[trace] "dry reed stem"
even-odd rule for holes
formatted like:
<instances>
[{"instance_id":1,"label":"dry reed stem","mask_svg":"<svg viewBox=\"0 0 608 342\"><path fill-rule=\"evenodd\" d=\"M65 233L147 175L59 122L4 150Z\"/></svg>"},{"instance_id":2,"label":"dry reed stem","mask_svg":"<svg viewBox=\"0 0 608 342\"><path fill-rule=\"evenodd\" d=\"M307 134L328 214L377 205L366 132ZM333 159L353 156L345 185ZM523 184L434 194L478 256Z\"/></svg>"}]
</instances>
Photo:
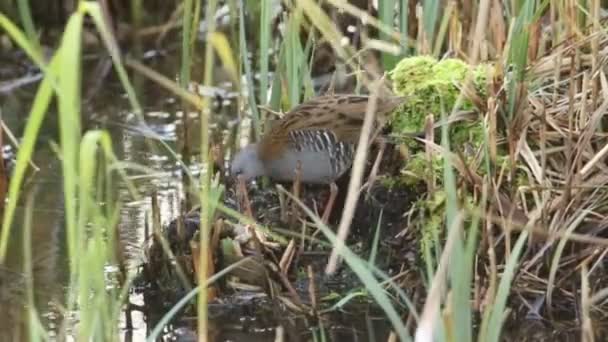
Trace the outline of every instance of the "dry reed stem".
<instances>
[{"instance_id":1,"label":"dry reed stem","mask_svg":"<svg viewBox=\"0 0 608 342\"><path fill-rule=\"evenodd\" d=\"M434 192L436 187L436 177L433 171L434 169L432 164L434 158L434 154L430 144L425 144L425 154L430 172L427 178L427 191L431 197ZM426 118L425 131L425 139L428 141L433 141L435 140L433 127L434 123L434 118L432 114L428 114Z\"/></svg>"},{"instance_id":2,"label":"dry reed stem","mask_svg":"<svg viewBox=\"0 0 608 342\"><path fill-rule=\"evenodd\" d=\"M567 238L568 241L599 246L608 247L608 239L576 233L567 233L559 231L550 231L545 227L535 224L528 226L525 224L517 223L513 222L511 229L517 231L527 231L535 236L535 238L543 238L548 240L552 240L560 238ZM496 224L501 224L503 217L500 215L488 215L487 218L489 222Z\"/></svg>"},{"instance_id":3,"label":"dry reed stem","mask_svg":"<svg viewBox=\"0 0 608 342\"><path fill-rule=\"evenodd\" d=\"M453 246L462 228L463 216L460 211L454 218L454 220L449 228L449 232L440 261L431 284L423 309L415 335L415 342L430 342L434 341L434 333L437 329L436 326L439 322L438 317L442 294L446 285L446 275Z\"/></svg>"},{"instance_id":4,"label":"dry reed stem","mask_svg":"<svg viewBox=\"0 0 608 342\"><path fill-rule=\"evenodd\" d=\"M593 326L590 314L591 314L591 309L590 292L588 276L587 267L586 263L582 265L581 276L581 333L581 337L583 342L594 342L594 337Z\"/></svg>"},{"instance_id":5,"label":"dry reed stem","mask_svg":"<svg viewBox=\"0 0 608 342\"><path fill-rule=\"evenodd\" d=\"M308 265L307 268L307 272L309 283L308 290L312 308L316 311L318 309L317 298L317 294L315 278L314 269L313 271L312 265Z\"/></svg>"},{"instance_id":6,"label":"dry reed stem","mask_svg":"<svg viewBox=\"0 0 608 342\"><path fill-rule=\"evenodd\" d=\"M294 239L291 239L282 256L279 262L279 268L281 272L282 273L286 275L290 266L292 261L295 254L295 243Z\"/></svg>"},{"instance_id":7,"label":"dry reed stem","mask_svg":"<svg viewBox=\"0 0 608 342\"><path fill-rule=\"evenodd\" d=\"M332 250L325 272L328 274L333 274L338 266L338 261L339 253L344 246L349 230L360 193L359 190L361 186L365 163L368 151L368 144L373 127L373 123L377 105L378 93L381 88L377 85L370 90L372 90L366 112L353 163L346 200L338 230L336 244ZM379 84L383 79L377 81Z\"/></svg>"}]
</instances>

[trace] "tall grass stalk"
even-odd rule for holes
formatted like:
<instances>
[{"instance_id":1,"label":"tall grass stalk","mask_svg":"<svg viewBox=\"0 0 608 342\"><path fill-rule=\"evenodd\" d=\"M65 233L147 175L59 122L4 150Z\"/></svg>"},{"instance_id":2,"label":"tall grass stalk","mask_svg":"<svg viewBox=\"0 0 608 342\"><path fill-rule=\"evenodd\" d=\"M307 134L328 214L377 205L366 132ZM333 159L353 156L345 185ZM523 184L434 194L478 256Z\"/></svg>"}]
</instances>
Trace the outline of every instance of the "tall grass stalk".
<instances>
[{"instance_id":1,"label":"tall grass stalk","mask_svg":"<svg viewBox=\"0 0 608 342\"><path fill-rule=\"evenodd\" d=\"M44 71L45 75L41 82L34 99L28 118L23 137L23 141L18 151L14 169L9 186L8 199L2 223L2 231L0 237L0 263L4 263L10 238L10 234L12 225L21 187L26 173L28 163L31 158L32 154L42 122L48 109L53 92L57 87L56 78L59 62L57 58L52 58L49 67L45 61L40 50L35 47L21 30L5 16L0 13L0 26L17 45L26 53L38 67Z\"/></svg>"},{"instance_id":2,"label":"tall grass stalk","mask_svg":"<svg viewBox=\"0 0 608 342\"><path fill-rule=\"evenodd\" d=\"M422 0L423 6L423 18L424 40L425 46L428 50L421 53L431 53L430 49L433 45L435 40L435 32L437 28L437 23L439 23L441 17L440 4L440 0Z\"/></svg>"},{"instance_id":3,"label":"tall grass stalk","mask_svg":"<svg viewBox=\"0 0 608 342\"><path fill-rule=\"evenodd\" d=\"M547 292L546 290L547 303L550 307L552 304L552 298L553 290L555 283L555 279L561 258L563 252L569 239L568 238L581 223L591 213L591 209L586 210L581 210L575 215L570 223L563 229L565 233L565 237L561 239L558 243L551 261L551 265L549 273L549 277L547 283Z\"/></svg>"},{"instance_id":4,"label":"tall grass stalk","mask_svg":"<svg viewBox=\"0 0 608 342\"><path fill-rule=\"evenodd\" d=\"M142 27L144 11L143 6L143 0L133 0L130 7L131 13L131 18L133 25L133 31L132 38L134 42L133 48L133 52L134 56L138 59L142 58L143 54L143 47L142 38L139 33ZM143 79L141 75L136 74L133 77L135 87L137 91L137 95L141 97L144 92L142 91L143 83Z\"/></svg>"},{"instance_id":5,"label":"tall grass stalk","mask_svg":"<svg viewBox=\"0 0 608 342\"><path fill-rule=\"evenodd\" d=\"M432 54L437 57L440 57L441 53L447 34L449 23L452 17L455 6L455 2L451 2L446 6L444 8L442 18L440 24L438 28L437 34L434 38L434 42L433 47Z\"/></svg>"},{"instance_id":6,"label":"tall grass stalk","mask_svg":"<svg viewBox=\"0 0 608 342\"><path fill-rule=\"evenodd\" d=\"M259 98L258 100L260 105L265 105L268 101L268 91L270 48L273 40L271 34L271 15L272 11L271 4L273 4L273 0L260 0L261 10L260 20L259 53L259 71L260 75L259 90ZM263 116L260 120L265 121L265 117Z\"/></svg>"},{"instance_id":7,"label":"tall grass stalk","mask_svg":"<svg viewBox=\"0 0 608 342\"><path fill-rule=\"evenodd\" d=\"M519 259L528 235L527 231L523 231L520 235L514 246L512 251L508 258L501 277L498 290L489 308L486 312L488 315L483 318L481 330L478 340L483 341L496 342L500 341L500 333L506 317L505 311L507 299L509 295L512 279L514 278Z\"/></svg>"},{"instance_id":8,"label":"tall grass stalk","mask_svg":"<svg viewBox=\"0 0 608 342\"><path fill-rule=\"evenodd\" d=\"M22 33L4 17L0 17L0 23L15 41L41 66L45 75L39 87L30 112L9 190L9 200L3 221L1 252L4 259L10 230L24 175L34 147L41 124L49 108L50 100L53 94L57 95L59 114L60 157L63 174L63 189L70 276L67 308L68 312L78 307L80 323L74 334L80 339L100 338L110 340L116 339L118 316L120 304L114 291L108 291L105 277L105 266L113 260L114 234L118 218L116 202L111 194L112 184L109 171L115 159L108 134L100 131L89 131L81 141L80 111L81 107L81 40L84 17L87 13L92 16L109 47L111 55L117 60L117 50L112 47L108 31L102 20L98 3L82 2L77 11L72 14L68 21L59 46L47 67L39 54L24 37ZM30 336L34 341L46 334L36 326L36 309L29 311L32 321ZM106 162L101 170L97 166L98 144L101 148ZM126 80L124 71L118 62L116 66L122 81ZM25 248L25 261L31 264L31 251ZM26 226L31 225L28 217L26 212ZM130 88L128 81L124 85Z\"/></svg>"},{"instance_id":9,"label":"tall grass stalk","mask_svg":"<svg viewBox=\"0 0 608 342\"><path fill-rule=\"evenodd\" d=\"M80 56L83 13L77 10L69 19L57 54L59 70L71 70L72 72L57 74L60 95L58 99L61 157L63 176L63 187L65 202L65 216L68 245L68 253L71 260L80 260L79 255L82 247L79 243L81 231L78 226L77 212L78 186L78 171L81 127L80 106L81 54ZM77 263L70 263L71 284L76 285ZM68 309L72 309L73 303L69 303Z\"/></svg>"},{"instance_id":10,"label":"tall grass stalk","mask_svg":"<svg viewBox=\"0 0 608 342\"><path fill-rule=\"evenodd\" d=\"M255 98L255 92L253 72L249 58L249 52L246 36L246 26L243 0L240 0L239 7L239 47L241 58L241 62L244 67L247 87L247 92L249 104L252 114L254 140L257 141L260 139L262 128L260 119L260 115L257 106L257 102Z\"/></svg>"},{"instance_id":11,"label":"tall grass stalk","mask_svg":"<svg viewBox=\"0 0 608 342\"><path fill-rule=\"evenodd\" d=\"M80 9L88 14L92 18L96 28L100 34L105 47L112 59L114 69L126 93L130 106L143 125L145 123L142 109L133 86L124 67L117 43L110 30L107 23L103 18L102 12L99 3L90 1L84 1L80 3Z\"/></svg>"},{"instance_id":12,"label":"tall grass stalk","mask_svg":"<svg viewBox=\"0 0 608 342\"><path fill-rule=\"evenodd\" d=\"M398 18L399 26L399 31L401 34L399 35L402 52L402 56L406 56L410 54L409 43L409 2L414 0L399 0L399 14Z\"/></svg>"},{"instance_id":13,"label":"tall grass stalk","mask_svg":"<svg viewBox=\"0 0 608 342\"><path fill-rule=\"evenodd\" d=\"M82 322L78 334L83 339L97 336L109 339L116 338L118 333L118 320L121 304L119 295L121 291L115 286L109 286L106 277L105 267L109 263L116 263L113 250L117 236L115 228L118 223L120 206L115 198L113 184L112 175L106 168L116 160L112 147L112 142L109 133L102 131L89 131L83 136L80 150L78 176L79 174L79 203L78 228L91 227L91 233L83 229L80 233L78 244L83 252L79 255L78 264L79 314ZM97 160L99 155L103 156L102 163ZM91 291L97 296L90 296Z\"/></svg>"},{"instance_id":14,"label":"tall grass stalk","mask_svg":"<svg viewBox=\"0 0 608 342\"><path fill-rule=\"evenodd\" d=\"M509 123L515 115L516 107L521 95L519 90L524 80L528 54L528 50L529 32L528 27L532 22L537 6L537 0L525 0L515 19L512 29L512 33L509 46L509 62L512 66L513 75L508 85L508 103L509 105L508 118Z\"/></svg>"},{"instance_id":15,"label":"tall grass stalk","mask_svg":"<svg viewBox=\"0 0 608 342\"><path fill-rule=\"evenodd\" d=\"M34 268L32 248L32 221L34 209L34 202L36 187L28 193L25 204L23 239L23 266L27 290L27 305L29 306L28 315L28 325L29 341L37 341L43 338L48 340L48 336L40 319L39 313L35 303L34 274Z\"/></svg>"},{"instance_id":16,"label":"tall grass stalk","mask_svg":"<svg viewBox=\"0 0 608 342\"><path fill-rule=\"evenodd\" d=\"M46 62L42 53L39 49L37 49L34 43L30 42L26 34L22 31L7 17L0 12L0 26L17 45L34 63L38 67L44 71L46 68Z\"/></svg>"},{"instance_id":17,"label":"tall grass stalk","mask_svg":"<svg viewBox=\"0 0 608 342\"><path fill-rule=\"evenodd\" d=\"M301 92L302 88L302 80L304 73L303 69L305 60L304 53L300 39L300 31L302 16L302 12L298 7L294 11L290 12L287 21L287 29L285 37L285 64L287 93L290 107L294 107L300 103L302 96Z\"/></svg>"},{"instance_id":18,"label":"tall grass stalk","mask_svg":"<svg viewBox=\"0 0 608 342\"><path fill-rule=\"evenodd\" d=\"M453 250L447 255L450 255L449 276L452 286L452 293L450 297L453 300L452 305L453 314L450 321L454 323L453 327L447 326L446 330L454 333L455 340L462 341L470 341L472 337L471 314L469 305L471 277L473 265L473 258L465 259L464 245L459 233L447 231L446 236L453 235L455 240ZM458 212L458 199L455 174L449 158L444 156L444 166L443 170L444 178L444 187L446 194L446 226L454 230L458 230L462 229L462 223L456 225ZM450 151L450 146L448 134L448 125L442 126L442 144L445 151ZM477 228L475 225L469 234L474 234Z\"/></svg>"},{"instance_id":19,"label":"tall grass stalk","mask_svg":"<svg viewBox=\"0 0 608 342\"><path fill-rule=\"evenodd\" d=\"M381 23L388 27L394 27L396 4L396 0L388 0L386 1L381 1L378 3L379 9L379 16ZM392 55L382 51L381 57L383 66L385 70L391 70L395 66L399 59L398 56ZM392 38L385 33L381 31L380 34L380 39L384 41L390 41ZM405 34L407 37L407 30Z\"/></svg>"},{"instance_id":20,"label":"tall grass stalk","mask_svg":"<svg viewBox=\"0 0 608 342\"><path fill-rule=\"evenodd\" d=\"M196 7L193 0L184 0L182 3L183 6L181 54L179 85L183 90L187 90L191 79L192 57L196 40L195 39L193 17L198 16L193 14L194 8ZM182 138L180 151L182 159L188 162L191 156L190 139L190 135L191 119L189 114L189 108L182 99L183 118L184 122L181 134ZM188 208L192 203L190 191L186 191L184 195L185 197L185 204ZM183 187L187 189L191 186L191 181L190 177L182 177ZM182 170L182 174L186 173Z\"/></svg>"},{"instance_id":21,"label":"tall grass stalk","mask_svg":"<svg viewBox=\"0 0 608 342\"><path fill-rule=\"evenodd\" d=\"M281 99L283 95L283 91L281 79L280 75L275 74L272 81L271 93L270 98L269 107L274 110L280 109L281 103ZM278 59L279 61L283 59L284 51L281 47L279 50L279 55ZM271 121L265 121L269 123Z\"/></svg>"},{"instance_id":22,"label":"tall grass stalk","mask_svg":"<svg viewBox=\"0 0 608 342\"><path fill-rule=\"evenodd\" d=\"M200 212L200 246L199 265L198 284L205 284L207 281L209 260L209 238L211 222L214 212L215 203L209 203L213 200L210 195L215 189L211 188L212 165L209 161L209 138L211 110L208 97L203 97L203 107L200 113L200 135L201 139L200 146L201 155L200 159L204 169L200 174L200 201L201 205ZM206 341L208 334L208 319L207 314L208 296L206 291L200 291L198 298L198 334ZM213 46L208 43L205 47L205 54L204 77L203 85L211 88L213 80L214 56ZM207 42L210 42L215 32L215 16L217 5L217 0L209 0L206 7L207 37Z\"/></svg>"},{"instance_id":23,"label":"tall grass stalk","mask_svg":"<svg viewBox=\"0 0 608 342\"><path fill-rule=\"evenodd\" d=\"M11 234L10 234L22 184L26 174L28 163L33 153L39 131L52 97L53 91L51 83L54 77L52 73L46 73L41 83L35 96L33 104L28 116L28 120L24 131L22 143L17 153L16 161L12 176L10 181L8 195L8 201L4 214L0 239L0 263L4 263ZM56 59L52 59L49 69L56 71L58 63Z\"/></svg>"},{"instance_id":24,"label":"tall grass stalk","mask_svg":"<svg viewBox=\"0 0 608 342\"><path fill-rule=\"evenodd\" d=\"M180 86L186 90L191 78L192 55L193 49L193 40L191 39L193 28L193 18L194 0L183 0L182 37L181 58L180 71Z\"/></svg>"},{"instance_id":25,"label":"tall grass stalk","mask_svg":"<svg viewBox=\"0 0 608 342\"><path fill-rule=\"evenodd\" d=\"M20 18L26 33L28 37L29 42L33 45L34 48L40 52L42 52L35 26L32 17L29 1L25 0L17 0L17 5Z\"/></svg>"}]
</instances>

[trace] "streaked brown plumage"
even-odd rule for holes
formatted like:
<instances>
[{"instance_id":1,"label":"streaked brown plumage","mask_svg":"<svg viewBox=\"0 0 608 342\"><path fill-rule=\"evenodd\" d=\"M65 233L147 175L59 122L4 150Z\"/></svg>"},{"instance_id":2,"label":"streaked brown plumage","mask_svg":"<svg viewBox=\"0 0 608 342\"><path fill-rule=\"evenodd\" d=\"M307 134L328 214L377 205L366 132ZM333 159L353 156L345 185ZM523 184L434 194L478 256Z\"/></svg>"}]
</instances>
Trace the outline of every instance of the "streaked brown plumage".
<instances>
[{"instance_id":1,"label":"streaked brown plumage","mask_svg":"<svg viewBox=\"0 0 608 342\"><path fill-rule=\"evenodd\" d=\"M266 176L278 180L295 180L296 168L300 166L300 180L305 183L331 184L332 196L337 189L333 182L352 166L354 154L360 135L370 97L361 95L326 95L311 99L295 107L279 119L274 122L258 143L248 145L237 154L233 160L231 168L233 175L240 175L244 181L258 176ZM376 102L374 129L382 126L386 121L386 116L404 101L404 97L379 97Z\"/></svg>"},{"instance_id":2,"label":"streaked brown plumage","mask_svg":"<svg viewBox=\"0 0 608 342\"><path fill-rule=\"evenodd\" d=\"M295 107L281 119L274 123L259 143L261 160L271 160L283 153L290 143L289 132L300 130L328 130L334 133L338 141L356 144L359 138L370 96L356 95L326 95L314 98ZM376 124L383 123L385 115L391 111L403 101L403 97L389 97L387 98L378 98L376 106Z\"/></svg>"}]
</instances>

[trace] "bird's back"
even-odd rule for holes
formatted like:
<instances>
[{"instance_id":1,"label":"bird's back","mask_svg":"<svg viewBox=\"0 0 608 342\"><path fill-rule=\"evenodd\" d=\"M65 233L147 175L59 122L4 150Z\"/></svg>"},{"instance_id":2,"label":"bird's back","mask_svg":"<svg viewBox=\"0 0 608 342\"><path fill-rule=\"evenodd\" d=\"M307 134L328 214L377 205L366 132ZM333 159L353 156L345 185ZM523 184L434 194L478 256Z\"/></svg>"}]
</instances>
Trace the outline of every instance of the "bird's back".
<instances>
[{"instance_id":1,"label":"bird's back","mask_svg":"<svg viewBox=\"0 0 608 342\"><path fill-rule=\"evenodd\" d=\"M337 158L352 158L352 152L360 134L370 97L362 95L324 95L309 100L295 107L274 123L262 139L260 143L260 155L262 160L271 160L280 156L288 150L328 153ZM382 122L383 117L402 103L404 99L400 97L378 97L376 104L376 127Z\"/></svg>"}]
</instances>

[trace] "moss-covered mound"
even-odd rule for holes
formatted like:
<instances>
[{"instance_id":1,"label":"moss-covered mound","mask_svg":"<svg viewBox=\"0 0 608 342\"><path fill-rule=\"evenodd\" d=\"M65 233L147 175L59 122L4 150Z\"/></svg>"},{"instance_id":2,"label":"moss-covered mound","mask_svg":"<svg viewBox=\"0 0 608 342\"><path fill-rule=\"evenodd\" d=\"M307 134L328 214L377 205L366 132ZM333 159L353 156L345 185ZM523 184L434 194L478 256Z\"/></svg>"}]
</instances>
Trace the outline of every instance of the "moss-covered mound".
<instances>
[{"instance_id":1,"label":"moss-covered mound","mask_svg":"<svg viewBox=\"0 0 608 342\"><path fill-rule=\"evenodd\" d=\"M484 98L487 92L487 80L491 76L492 66L488 64L481 64L475 67L471 67L463 61L455 58L445 59L440 61L430 56L417 56L402 59L390 73L393 81L394 92L399 95L407 96L408 100L397 110L393 114L391 119L393 135L397 140L414 149L420 145L411 139L411 133L418 133L423 132L426 118L429 114L433 115L435 124L440 122L443 115L447 116L451 113L461 92L462 87L469 72L473 73L472 84L477 96ZM484 125L482 119L469 122L462 121L450 124L449 133L451 149L458 150L471 157L482 145L484 140ZM409 182L415 181L419 176L428 175L430 171L440 171L443 165L439 154L432 170L422 151L418 151L412 155L404 170L405 180ZM476 107L469 97L464 95L458 111L474 111ZM441 136L438 129L436 135Z\"/></svg>"},{"instance_id":2,"label":"moss-covered mound","mask_svg":"<svg viewBox=\"0 0 608 342\"><path fill-rule=\"evenodd\" d=\"M393 129L396 134L405 133L415 133L423 131L425 119L428 114L432 114L437 122L443 113L449 114L452 110L460 93L468 72L473 72L473 85L476 92L482 96L486 94L486 85L491 66L487 64L481 64L473 68L461 60L452 58L439 61L430 56L404 57L391 72L394 85L394 90L396 94L409 97L407 102L395 113L392 119ZM459 110L470 110L474 108L473 102L465 96ZM460 133L456 136L457 140L468 139L467 134ZM455 124L455 128L462 128Z\"/></svg>"}]
</instances>

